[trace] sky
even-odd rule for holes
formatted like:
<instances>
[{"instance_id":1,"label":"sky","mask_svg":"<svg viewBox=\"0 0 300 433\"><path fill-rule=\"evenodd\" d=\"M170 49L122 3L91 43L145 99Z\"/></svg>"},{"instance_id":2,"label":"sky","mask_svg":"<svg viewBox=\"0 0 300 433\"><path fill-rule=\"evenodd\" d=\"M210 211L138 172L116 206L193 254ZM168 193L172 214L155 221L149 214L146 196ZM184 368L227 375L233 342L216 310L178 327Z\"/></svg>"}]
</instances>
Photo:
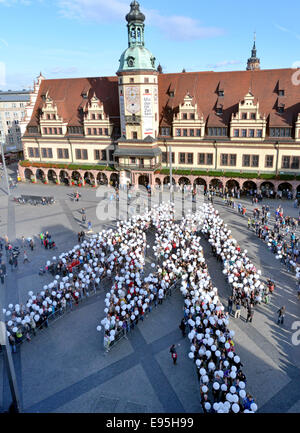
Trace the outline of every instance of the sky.
<instances>
[{"instance_id":1,"label":"sky","mask_svg":"<svg viewBox=\"0 0 300 433\"><path fill-rule=\"evenodd\" d=\"M165 73L181 72L183 68L188 72L211 70L217 71L244 70L253 44L254 31L256 33L257 53L263 69L280 68L288 68L300 66L300 30L299 26L300 0L252 0L248 1L224 0L140 0L141 10L146 16L145 45L151 51L162 66ZM0 90L26 89L32 87L34 81L40 72L48 79L55 78L113 76L117 71L121 54L128 46L125 16L129 11L130 0L0 0Z\"/></svg>"}]
</instances>

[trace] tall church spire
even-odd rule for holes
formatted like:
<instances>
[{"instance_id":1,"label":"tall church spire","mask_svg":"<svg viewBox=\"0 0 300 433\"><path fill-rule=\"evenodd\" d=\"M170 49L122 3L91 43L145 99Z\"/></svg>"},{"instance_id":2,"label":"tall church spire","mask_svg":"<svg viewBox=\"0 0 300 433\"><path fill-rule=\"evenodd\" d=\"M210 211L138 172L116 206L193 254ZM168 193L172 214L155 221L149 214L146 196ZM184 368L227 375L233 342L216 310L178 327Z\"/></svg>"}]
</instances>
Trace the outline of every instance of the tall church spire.
<instances>
[{"instance_id":1,"label":"tall church spire","mask_svg":"<svg viewBox=\"0 0 300 433\"><path fill-rule=\"evenodd\" d=\"M261 59L257 58L256 39L256 31L254 34L254 40L253 47L251 52L251 56L248 60L247 65L247 70L260 70L260 60Z\"/></svg>"}]
</instances>

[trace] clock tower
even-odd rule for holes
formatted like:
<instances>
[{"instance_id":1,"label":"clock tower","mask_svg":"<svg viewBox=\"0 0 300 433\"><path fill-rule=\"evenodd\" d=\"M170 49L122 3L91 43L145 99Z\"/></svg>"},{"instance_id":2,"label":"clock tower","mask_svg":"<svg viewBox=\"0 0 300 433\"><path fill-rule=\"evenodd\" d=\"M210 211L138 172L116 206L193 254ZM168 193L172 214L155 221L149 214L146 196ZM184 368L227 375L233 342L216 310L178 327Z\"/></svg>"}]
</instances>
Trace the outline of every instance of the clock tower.
<instances>
[{"instance_id":1,"label":"clock tower","mask_svg":"<svg viewBox=\"0 0 300 433\"><path fill-rule=\"evenodd\" d=\"M140 10L139 2L133 0L130 6L131 10L126 16L128 32L128 47L122 55L120 59L120 65L117 74L119 78L119 95L121 126L121 135L128 140L134 139L143 140L148 137L156 138L158 134L159 119L158 104L158 74L155 67L155 58L148 49L145 48L144 35L144 27L145 16Z\"/></svg>"},{"instance_id":2,"label":"clock tower","mask_svg":"<svg viewBox=\"0 0 300 433\"><path fill-rule=\"evenodd\" d=\"M153 171L161 166L161 152L156 141L159 130L158 76L155 64L155 58L145 46L144 35L145 23L145 15L141 12L139 3L135 0L130 3L130 12L126 15L128 34L128 47L121 56L119 69L117 70L120 113L121 137L118 141L118 147L115 152L115 167L120 170L120 183L138 183L144 186L148 184L153 185Z\"/></svg>"}]
</instances>

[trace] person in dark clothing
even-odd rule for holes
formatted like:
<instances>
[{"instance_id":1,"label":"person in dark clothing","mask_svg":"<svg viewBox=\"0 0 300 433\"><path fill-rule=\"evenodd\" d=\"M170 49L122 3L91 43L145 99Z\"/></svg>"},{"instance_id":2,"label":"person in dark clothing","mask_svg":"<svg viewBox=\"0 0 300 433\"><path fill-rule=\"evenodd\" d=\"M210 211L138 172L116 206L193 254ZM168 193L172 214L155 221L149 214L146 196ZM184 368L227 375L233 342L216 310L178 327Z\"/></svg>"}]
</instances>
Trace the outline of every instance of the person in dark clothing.
<instances>
[{"instance_id":1,"label":"person in dark clothing","mask_svg":"<svg viewBox=\"0 0 300 433\"><path fill-rule=\"evenodd\" d=\"M282 324L284 323L284 319L286 308L285 306L281 307L277 312L278 316L278 320L277 322L278 324Z\"/></svg>"},{"instance_id":2,"label":"person in dark clothing","mask_svg":"<svg viewBox=\"0 0 300 433\"><path fill-rule=\"evenodd\" d=\"M173 360L174 365L176 365L177 359L177 354L176 349L174 344L173 344L170 349L171 356Z\"/></svg>"},{"instance_id":3,"label":"person in dark clothing","mask_svg":"<svg viewBox=\"0 0 300 433\"><path fill-rule=\"evenodd\" d=\"M233 298L231 295L228 299L228 312L230 316L232 314L233 304Z\"/></svg>"},{"instance_id":4,"label":"person in dark clothing","mask_svg":"<svg viewBox=\"0 0 300 433\"><path fill-rule=\"evenodd\" d=\"M181 322L179 326L180 329L182 333L182 337L185 337L186 335L186 323L184 317L181 321Z\"/></svg>"},{"instance_id":5,"label":"person in dark clothing","mask_svg":"<svg viewBox=\"0 0 300 433\"><path fill-rule=\"evenodd\" d=\"M253 319L254 313L254 311L253 306L254 305L250 304L247 311L247 317L246 321L248 324L248 320L251 324Z\"/></svg>"}]
</instances>

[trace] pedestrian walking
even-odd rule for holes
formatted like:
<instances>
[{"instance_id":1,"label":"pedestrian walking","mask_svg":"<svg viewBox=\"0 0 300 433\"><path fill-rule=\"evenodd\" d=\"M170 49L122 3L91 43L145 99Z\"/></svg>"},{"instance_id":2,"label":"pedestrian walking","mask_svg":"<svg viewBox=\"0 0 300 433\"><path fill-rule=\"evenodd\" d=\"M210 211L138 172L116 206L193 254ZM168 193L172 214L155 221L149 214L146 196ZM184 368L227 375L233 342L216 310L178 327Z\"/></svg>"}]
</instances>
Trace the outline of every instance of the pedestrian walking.
<instances>
[{"instance_id":1,"label":"pedestrian walking","mask_svg":"<svg viewBox=\"0 0 300 433\"><path fill-rule=\"evenodd\" d=\"M278 316L278 320L277 323L279 324L283 324L284 322L284 320L286 308L285 306L281 307L277 312Z\"/></svg>"},{"instance_id":2,"label":"pedestrian walking","mask_svg":"<svg viewBox=\"0 0 300 433\"><path fill-rule=\"evenodd\" d=\"M230 316L232 314L233 304L233 298L231 295L228 299L228 312Z\"/></svg>"},{"instance_id":3,"label":"pedestrian walking","mask_svg":"<svg viewBox=\"0 0 300 433\"><path fill-rule=\"evenodd\" d=\"M88 231L91 231L92 229L92 224L90 220L88 223Z\"/></svg>"},{"instance_id":4,"label":"pedestrian walking","mask_svg":"<svg viewBox=\"0 0 300 433\"><path fill-rule=\"evenodd\" d=\"M34 249L34 244L33 239L30 239L29 245L32 252Z\"/></svg>"},{"instance_id":5,"label":"pedestrian walking","mask_svg":"<svg viewBox=\"0 0 300 433\"><path fill-rule=\"evenodd\" d=\"M185 337L186 335L186 322L184 318L181 321L180 325L179 326L180 329L182 333L182 337Z\"/></svg>"},{"instance_id":6,"label":"pedestrian walking","mask_svg":"<svg viewBox=\"0 0 300 433\"><path fill-rule=\"evenodd\" d=\"M177 359L177 354L176 349L174 344L173 344L170 349L171 356L173 360L173 364L176 365Z\"/></svg>"},{"instance_id":7,"label":"pedestrian walking","mask_svg":"<svg viewBox=\"0 0 300 433\"><path fill-rule=\"evenodd\" d=\"M254 314L254 310L252 305L251 304L248 308L247 313L247 317L246 321L248 324L248 320L251 324L253 319Z\"/></svg>"},{"instance_id":8,"label":"pedestrian walking","mask_svg":"<svg viewBox=\"0 0 300 433\"><path fill-rule=\"evenodd\" d=\"M30 263L29 262L29 260L26 252L25 249L23 253L24 257L23 264L26 262Z\"/></svg>"},{"instance_id":9,"label":"pedestrian walking","mask_svg":"<svg viewBox=\"0 0 300 433\"><path fill-rule=\"evenodd\" d=\"M240 300L237 300L236 303L236 309L235 313L234 318L236 318L236 319L240 317L241 311L241 304Z\"/></svg>"},{"instance_id":10,"label":"pedestrian walking","mask_svg":"<svg viewBox=\"0 0 300 433\"><path fill-rule=\"evenodd\" d=\"M0 268L0 278L1 284L4 284L4 279L5 275L3 270L4 269Z\"/></svg>"}]
</instances>

